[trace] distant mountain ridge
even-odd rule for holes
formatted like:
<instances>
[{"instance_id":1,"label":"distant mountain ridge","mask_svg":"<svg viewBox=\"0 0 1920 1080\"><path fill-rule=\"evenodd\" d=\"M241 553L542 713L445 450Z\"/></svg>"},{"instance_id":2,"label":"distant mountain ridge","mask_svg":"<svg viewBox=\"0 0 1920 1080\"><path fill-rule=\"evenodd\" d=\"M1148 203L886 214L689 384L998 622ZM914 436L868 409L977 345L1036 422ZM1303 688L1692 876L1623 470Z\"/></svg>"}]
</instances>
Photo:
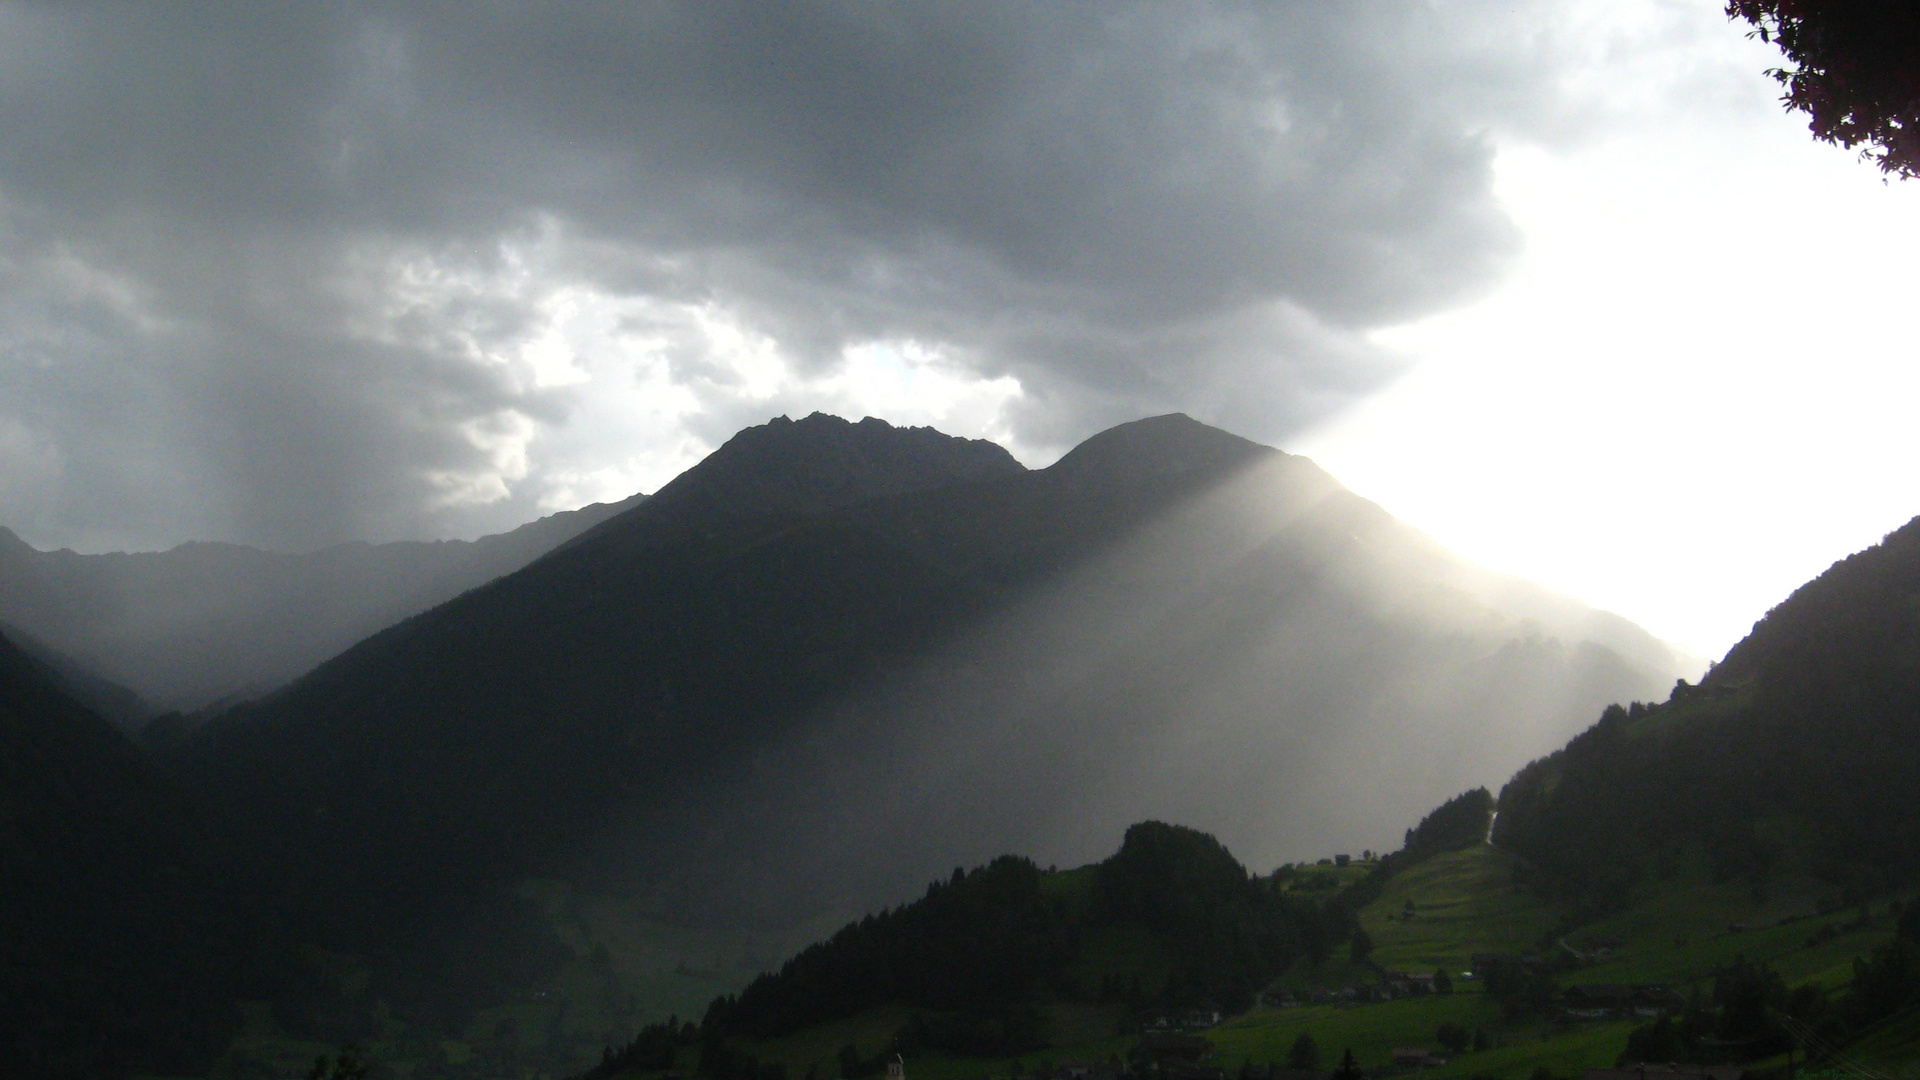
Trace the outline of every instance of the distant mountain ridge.
<instances>
[{"instance_id":1,"label":"distant mountain ridge","mask_svg":"<svg viewBox=\"0 0 1920 1080\"><path fill-rule=\"evenodd\" d=\"M0 625L9 626L79 683L97 681L133 692L141 706L108 689L98 704L117 696L122 703L106 710L118 720L128 711L191 710L276 687L387 625L522 567L581 533L645 501L641 495L551 515L506 533L465 541L349 543L302 554L283 554L227 543L191 542L163 552L84 555L65 550L42 553L0 526Z\"/></svg>"}]
</instances>

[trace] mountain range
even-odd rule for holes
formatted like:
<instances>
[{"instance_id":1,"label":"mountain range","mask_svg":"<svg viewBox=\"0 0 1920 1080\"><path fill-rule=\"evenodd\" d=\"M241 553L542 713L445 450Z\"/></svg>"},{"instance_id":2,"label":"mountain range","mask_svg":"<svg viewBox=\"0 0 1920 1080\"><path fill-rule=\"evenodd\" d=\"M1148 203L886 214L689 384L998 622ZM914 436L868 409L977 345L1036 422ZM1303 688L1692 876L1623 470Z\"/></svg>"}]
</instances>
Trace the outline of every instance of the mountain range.
<instances>
[{"instance_id":1,"label":"mountain range","mask_svg":"<svg viewBox=\"0 0 1920 1080\"><path fill-rule=\"evenodd\" d=\"M1254 861L1280 861L1314 845L1371 846L1441 799L1550 750L1608 702L1661 693L1684 662L1630 623L1465 563L1345 489L1309 462L1173 415L1122 426L1089 440L1046 470L1027 470L992 444L818 415L746 430L651 498L526 567L370 637L272 696L228 710L163 752L170 772L301 885L283 892L331 899L312 913L314 935L400 979L386 989L423 1007L492 980L475 973L480 943L499 951L487 971L519 972L540 934L527 917L513 934L501 897L534 881L556 881L676 927L794 929L891 901L950 867L1016 849L1061 862L1086 861L1130 822L1154 815L1207 827Z\"/></svg>"},{"instance_id":2,"label":"mountain range","mask_svg":"<svg viewBox=\"0 0 1920 1080\"><path fill-rule=\"evenodd\" d=\"M1385 847L1426 808L1552 751L1610 702L1657 698L1693 665L1627 621L1466 562L1342 487L1310 462L1174 415L1130 423L1093 437L1046 469L1027 469L993 443L819 415L749 428L650 498L459 547L431 580L441 601L379 629L276 690L146 731L147 758L96 746L178 807L179 850L202 853L178 906L201 911L208 891L248 910L220 924L254 929L204 951L205 985L271 1000L282 1031L360 1039L400 1021L422 1031L460 1031L522 994L561 995L568 1018L548 1040L556 1058L597 1048L637 1015L700 1002L844 917L913 895L928 880L1010 849L1069 866L1099 856L1128 824L1156 817L1206 828L1256 866L1324 850ZM165 701L200 700L274 682L297 649L268 649L221 673L159 671L164 650L189 641L211 660L242 613L284 636L270 605L232 604L114 622L113 567L188 565L203 552L124 557L19 552L6 571L38 590L5 614L79 667ZM300 595L326 596L347 555L338 552L264 590L297 623ZM698 942L758 934L737 967L676 983ZM417 588L404 603L320 605L327 634L427 604ZM429 560L440 548L387 547L356 550L363 566ZM402 592L376 573L342 590L350 598ZM74 601L26 570L70 567ZM59 689L56 666L29 658L41 683ZM231 566L297 558L252 554Z\"/></svg>"},{"instance_id":3,"label":"mountain range","mask_svg":"<svg viewBox=\"0 0 1920 1080\"><path fill-rule=\"evenodd\" d=\"M643 500L640 496L554 514L506 533L469 541L349 543L305 553L281 553L228 543L193 542L162 552L89 554L37 550L0 526L0 627L54 670L76 696L115 721L136 726L160 711L189 711L271 690L388 625L514 570Z\"/></svg>"}]
</instances>

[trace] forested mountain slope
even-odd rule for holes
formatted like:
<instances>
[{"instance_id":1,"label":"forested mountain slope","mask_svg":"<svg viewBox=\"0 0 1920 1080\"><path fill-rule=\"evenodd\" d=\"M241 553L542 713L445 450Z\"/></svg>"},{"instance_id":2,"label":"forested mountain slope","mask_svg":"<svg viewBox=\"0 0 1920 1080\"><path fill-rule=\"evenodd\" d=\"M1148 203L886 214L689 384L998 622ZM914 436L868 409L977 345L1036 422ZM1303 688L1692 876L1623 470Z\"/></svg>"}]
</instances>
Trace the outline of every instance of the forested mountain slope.
<instances>
[{"instance_id":1,"label":"forested mountain slope","mask_svg":"<svg viewBox=\"0 0 1920 1080\"><path fill-rule=\"evenodd\" d=\"M506 533L469 541L350 543L301 554L271 552L227 543L187 543L164 552L81 555L68 550L40 552L0 526L0 620L67 660L66 668L133 690L153 710L199 708L224 698L272 689L385 626L526 565L553 548L643 501L636 497L555 514Z\"/></svg>"},{"instance_id":2,"label":"forested mountain slope","mask_svg":"<svg viewBox=\"0 0 1920 1080\"><path fill-rule=\"evenodd\" d=\"M775 1039L891 1005L915 1010L915 1019L899 1035L920 1050L972 1056L1002 1055L1043 1048L1050 1034L1043 1006L1069 1000L1130 1020L1146 1011L1184 1009L1207 1003L1240 1012L1277 973L1310 954L1324 955L1353 929L1352 913L1283 890L1280 880L1253 876L1215 837L1185 827L1150 821L1129 826L1118 851L1098 863L1063 873L1042 870L1029 859L1008 855L930 885L921 898L848 925L708 1008L701 1028L708 1043Z\"/></svg>"},{"instance_id":3,"label":"forested mountain slope","mask_svg":"<svg viewBox=\"0 0 1920 1080\"><path fill-rule=\"evenodd\" d=\"M1600 908L1624 903L1636 885L1686 871L1704 861L1718 877L1747 879L1758 893L1778 874L1810 875L1871 890L1920 876L1920 593L1920 518L1875 546L1841 561L1768 613L1697 687L1682 687L1661 705L1613 709L1565 748L1517 773L1501 795L1496 841L1533 861L1562 886Z\"/></svg>"},{"instance_id":4,"label":"forested mountain slope","mask_svg":"<svg viewBox=\"0 0 1920 1080\"><path fill-rule=\"evenodd\" d=\"M748 430L644 504L520 571L380 633L271 697L224 714L175 751L174 770L286 865L292 895L320 897L311 930L330 947L372 959L377 992L428 1009L538 971L537 927L499 899L510 884L536 876L623 898L659 919L711 925L779 925L893 901L949 867L1017 849L1062 862L1084 861L1130 820L1191 820L1262 861L1307 847L1393 837L1422 808L1545 751L1604 704L1671 683L1678 661L1632 624L1465 564L1345 490L1310 463L1173 415L1123 426L1093 438L1049 469L1028 472L991 444L820 416Z\"/></svg>"}]
</instances>

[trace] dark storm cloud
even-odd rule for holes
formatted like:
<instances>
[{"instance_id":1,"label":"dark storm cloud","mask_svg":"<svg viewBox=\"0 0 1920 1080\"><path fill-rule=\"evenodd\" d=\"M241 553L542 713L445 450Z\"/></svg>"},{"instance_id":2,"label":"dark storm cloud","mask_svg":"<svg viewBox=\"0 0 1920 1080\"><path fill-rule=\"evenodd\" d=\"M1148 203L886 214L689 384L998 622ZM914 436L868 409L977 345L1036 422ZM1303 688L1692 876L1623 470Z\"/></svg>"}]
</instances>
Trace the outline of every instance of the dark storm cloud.
<instances>
[{"instance_id":1,"label":"dark storm cloud","mask_svg":"<svg viewBox=\"0 0 1920 1080\"><path fill-rule=\"evenodd\" d=\"M76 4L0 6L0 272L7 290L0 333L0 515L33 538L100 545L213 535L283 545L507 524L530 515L549 464L531 435L567 425L584 388L546 385L513 358L544 326L544 302L560 284L709 308L770 339L799 373L829 371L851 343L912 339L979 376L1020 379L1014 431L1031 446L1059 445L1115 420L1176 407L1274 439L1389 377L1363 331L1453 304L1488 284L1514 239L1491 193L1489 117L1551 94L1550 73L1472 7L1378 4L466 4ZM767 401L730 392L697 342L680 341L674 364L714 426L761 418Z\"/></svg>"}]
</instances>

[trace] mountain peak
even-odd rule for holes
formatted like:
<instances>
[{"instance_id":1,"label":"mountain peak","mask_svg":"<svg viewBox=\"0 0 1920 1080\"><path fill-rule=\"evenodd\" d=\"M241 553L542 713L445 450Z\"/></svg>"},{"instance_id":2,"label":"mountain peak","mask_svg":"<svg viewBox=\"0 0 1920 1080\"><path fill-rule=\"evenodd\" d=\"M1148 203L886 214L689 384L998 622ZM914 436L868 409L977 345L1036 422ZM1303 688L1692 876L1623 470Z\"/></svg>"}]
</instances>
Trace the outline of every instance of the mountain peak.
<instances>
[{"instance_id":1,"label":"mountain peak","mask_svg":"<svg viewBox=\"0 0 1920 1080\"><path fill-rule=\"evenodd\" d=\"M797 421L783 415L737 433L710 456L667 485L645 504L644 513L678 512L693 506L724 516L770 512L813 513L874 498L1023 472L1023 467L1004 448L986 440L950 436L930 427L897 427L873 416L854 422L817 411Z\"/></svg>"},{"instance_id":2,"label":"mountain peak","mask_svg":"<svg viewBox=\"0 0 1920 1080\"><path fill-rule=\"evenodd\" d=\"M1182 413L1171 413L1121 424L1092 436L1064 456L1047 471L1052 474L1072 478L1165 479L1199 474L1224 473L1281 452L1200 422Z\"/></svg>"}]
</instances>

